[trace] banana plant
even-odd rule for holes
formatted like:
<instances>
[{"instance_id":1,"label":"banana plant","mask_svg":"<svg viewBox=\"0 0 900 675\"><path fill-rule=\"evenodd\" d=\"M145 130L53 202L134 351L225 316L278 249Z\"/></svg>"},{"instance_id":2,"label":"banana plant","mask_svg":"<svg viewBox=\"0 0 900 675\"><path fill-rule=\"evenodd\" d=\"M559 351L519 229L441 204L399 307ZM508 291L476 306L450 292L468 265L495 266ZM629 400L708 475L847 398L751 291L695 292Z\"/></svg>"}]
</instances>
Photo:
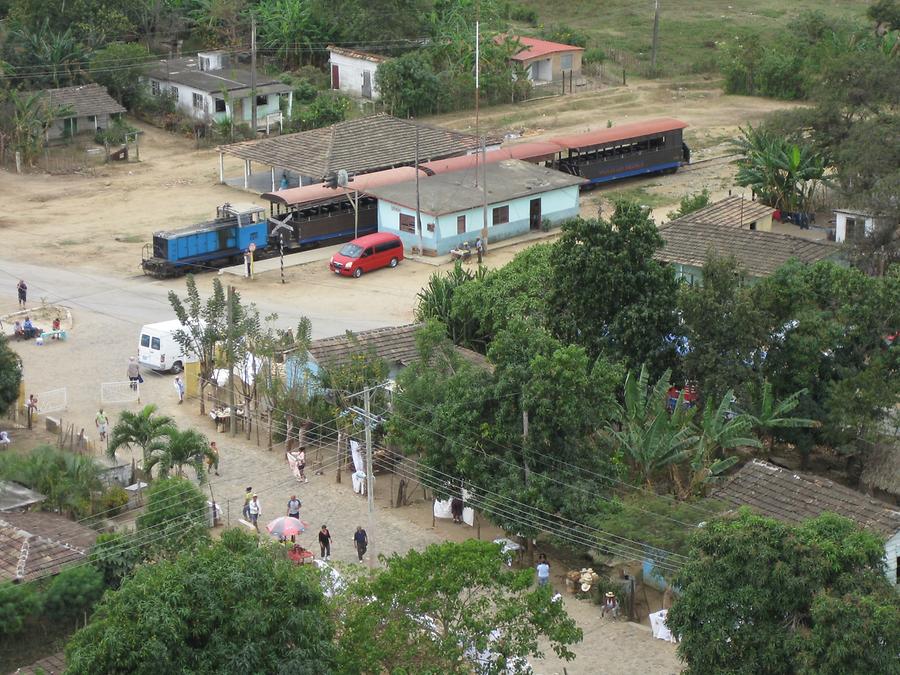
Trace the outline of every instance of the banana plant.
<instances>
[{"instance_id":1,"label":"banana plant","mask_svg":"<svg viewBox=\"0 0 900 675\"><path fill-rule=\"evenodd\" d=\"M790 413L800 404L800 398L808 393L808 389L802 389L779 401L774 397L772 384L766 379L759 391L755 401L755 405L753 410L745 412L745 416L749 419L753 430L762 437L764 447L767 452L771 452L774 442L775 433L777 429L811 428L819 426L819 422L812 419L791 416Z\"/></svg>"}]
</instances>

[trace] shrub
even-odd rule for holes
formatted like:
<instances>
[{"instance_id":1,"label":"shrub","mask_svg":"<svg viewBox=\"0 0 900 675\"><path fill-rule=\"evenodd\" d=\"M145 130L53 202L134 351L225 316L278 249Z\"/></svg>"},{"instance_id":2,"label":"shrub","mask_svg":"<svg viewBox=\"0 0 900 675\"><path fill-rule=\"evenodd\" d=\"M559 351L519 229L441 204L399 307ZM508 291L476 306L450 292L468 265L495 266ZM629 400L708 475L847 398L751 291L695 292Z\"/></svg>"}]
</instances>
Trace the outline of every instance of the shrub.
<instances>
[{"instance_id":1,"label":"shrub","mask_svg":"<svg viewBox=\"0 0 900 675\"><path fill-rule=\"evenodd\" d=\"M541 37L547 40L564 44L586 48L589 40L588 36L585 32L575 29L564 24L560 24L548 27L541 31Z\"/></svg>"},{"instance_id":2,"label":"shrub","mask_svg":"<svg viewBox=\"0 0 900 675\"><path fill-rule=\"evenodd\" d=\"M90 611L103 594L104 590L104 581L103 574L93 566L87 565L80 565L71 567L63 571L52 580L46 591L44 598L44 611L47 616L57 621L76 619L82 614Z\"/></svg>"},{"instance_id":3,"label":"shrub","mask_svg":"<svg viewBox=\"0 0 900 675\"><path fill-rule=\"evenodd\" d=\"M94 138L95 143L99 145L103 145L108 142L111 145L120 145L125 143L126 135L130 133L134 133L136 129L120 118L113 121L107 129L103 130L98 130Z\"/></svg>"},{"instance_id":4,"label":"shrub","mask_svg":"<svg viewBox=\"0 0 900 675\"><path fill-rule=\"evenodd\" d=\"M204 494L189 480L178 477L159 479L148 489L146 511L137 520L137 535L140 542L146 542L146 548L153 553L164 555L177 552L206 542L209 538L207 524L208 508Z\"/></svg>"},{"instance_id":5,"label":"shrub","mask_svg":"<svg viewBox=\"0 0 900 675\"><path fill-rule=\"evenodd\" d=\"M532 26L536 26L538 22L538 13L532 8L526 7L516 4L510 4L508 11L508 17L512 20L526 23Z\"/></svg>"},{"instance_id":6,"label":"shrub","mask_svg":"<svg viewBox=\"0 0 900 675\"><path fill-rule=\"evenodd\" d=\"M711 203L709 192L705 187L700 193L686 195L680 199L679 208L672 212L668 213L668 219L671 220L681 217L705 207Z\"/></svg>"},{"instance_id":7,"label":"shrub","mask_svg":"<svg viewBox=\"0 0 900 675\"><path fill-rule=\"evenodd\" d=\"M103 515L110 517L117 515L122 512L129 501L129 497L128 492L121 487L114 486L105 491L101 499L101 510Z\"/></svg>"},{"instance_id":8,"label":"shrub","mask_svg":"<svg viewBox=\"0 0 900 675\"><path fill-rule=\"evenodd\" d=\"M27 619L39 613L41 609L41 598L34 584L15 584L11 582L0 583L0 637L6 637L14 635L21 631Z\"/></svg>"},{"instance_id":9,"label":"shrub","mask_svg":"<svg viewBox=\"0 0 900 675\"><path fill-rule=\"evenodd\" d=\"M599 48L591 48L585 50L582 56L582 64L598 64L606 61L608 57L603 49Z\"/></svg>"},{"instance_id":10,"label":"shrub","mask_svg":"<svg viewBox=\"0 0 900 675\"><path fill-rule=\"evenodd\" d=\"M144 549L139 543L135 536L118 533L105 533L99 535L89 554L89 562L100 572L107 587L118 588L124 578L130 574L133 570L143 559Z\"/></svg>"}]
</instances>

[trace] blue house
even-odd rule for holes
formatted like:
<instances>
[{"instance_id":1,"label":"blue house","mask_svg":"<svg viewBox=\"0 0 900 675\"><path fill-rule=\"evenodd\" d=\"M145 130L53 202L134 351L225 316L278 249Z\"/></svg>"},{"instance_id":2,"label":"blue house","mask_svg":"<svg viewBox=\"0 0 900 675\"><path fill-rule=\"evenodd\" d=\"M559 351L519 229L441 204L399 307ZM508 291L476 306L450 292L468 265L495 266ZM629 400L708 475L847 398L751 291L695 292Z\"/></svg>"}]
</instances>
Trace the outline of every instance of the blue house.
<instances>
[{"instance_id":1,"label":"blue house","mask_svg":"<svg viewBox=\"0 0 900 675\"><path fill-rule=\"evenodd\" d=\"M378 198L378 230L399 234L406 248L421 246L425 255L445 255L465 242L473 243L481 236L484 223L485 184L487 189L487 227L488 243L540 229L543 221L558 222L579 215L579 186L584 182L582 178L519 160L505 160L476 168L436 175L419 180L418 200L421 217L421 234L416 229L416 182L412 181L371 188L366 193Z\"/></svg>"}]
</instances>

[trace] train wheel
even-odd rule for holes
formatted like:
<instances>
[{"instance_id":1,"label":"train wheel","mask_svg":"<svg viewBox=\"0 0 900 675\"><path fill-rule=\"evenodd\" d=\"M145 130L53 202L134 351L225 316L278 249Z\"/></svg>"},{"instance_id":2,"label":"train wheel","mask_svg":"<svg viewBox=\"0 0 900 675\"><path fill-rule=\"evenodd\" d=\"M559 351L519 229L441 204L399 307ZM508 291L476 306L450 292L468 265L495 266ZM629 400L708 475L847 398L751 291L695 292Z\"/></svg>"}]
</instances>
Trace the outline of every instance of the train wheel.
<instances>
[{"instance_id":1,"label":"train wheel","mask_svg":"<svg viewBox=\"0 0 900 675\"><path fill-rule=\"evenodd\" d=\"M396 268L399 262L400 261L396 258L392 258L390 261L389 266L392 268Z\"/></svg>"},{"instance_id":2,"label":"train wheel","mask_svg":"<svg viewBox=\"0 0 900 675\"><path fill-rule=\"evenodd\" d=\"M361 268L357 267L354 271L353 273L353 277L355 278L359 278L361 277L363 272Z\"/></svg>"}]
</instances>

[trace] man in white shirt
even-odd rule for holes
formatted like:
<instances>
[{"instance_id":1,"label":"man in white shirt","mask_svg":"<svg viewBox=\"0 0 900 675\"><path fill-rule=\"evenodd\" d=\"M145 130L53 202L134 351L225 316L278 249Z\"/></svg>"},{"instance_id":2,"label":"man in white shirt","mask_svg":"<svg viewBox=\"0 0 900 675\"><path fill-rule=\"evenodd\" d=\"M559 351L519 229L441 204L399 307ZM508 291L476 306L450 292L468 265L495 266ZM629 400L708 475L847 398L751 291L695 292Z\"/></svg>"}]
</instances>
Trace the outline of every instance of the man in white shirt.
<instances>
[{"instance_id":1,"label":"man in white shirt","mask_svg":"<svg viewBox=\"0 0 900 675\"><path fill-rule=\"evenodd\" d=\"M261 514L261 507L256 494L254 494L248 505L248 509L250 521L258 532L259 530L258 519Z\"/></svg>"},{"instance_id":2,"label":"man in white shirt","mask_svg":"<svg viewBox=\"0 0 900 675\"><path fill-rule=\"evenodd\" d=\"M550 567L545 558L541 558L536 567L538 583L539 586L549 585Z\"/></svg>"}]
</instances>

